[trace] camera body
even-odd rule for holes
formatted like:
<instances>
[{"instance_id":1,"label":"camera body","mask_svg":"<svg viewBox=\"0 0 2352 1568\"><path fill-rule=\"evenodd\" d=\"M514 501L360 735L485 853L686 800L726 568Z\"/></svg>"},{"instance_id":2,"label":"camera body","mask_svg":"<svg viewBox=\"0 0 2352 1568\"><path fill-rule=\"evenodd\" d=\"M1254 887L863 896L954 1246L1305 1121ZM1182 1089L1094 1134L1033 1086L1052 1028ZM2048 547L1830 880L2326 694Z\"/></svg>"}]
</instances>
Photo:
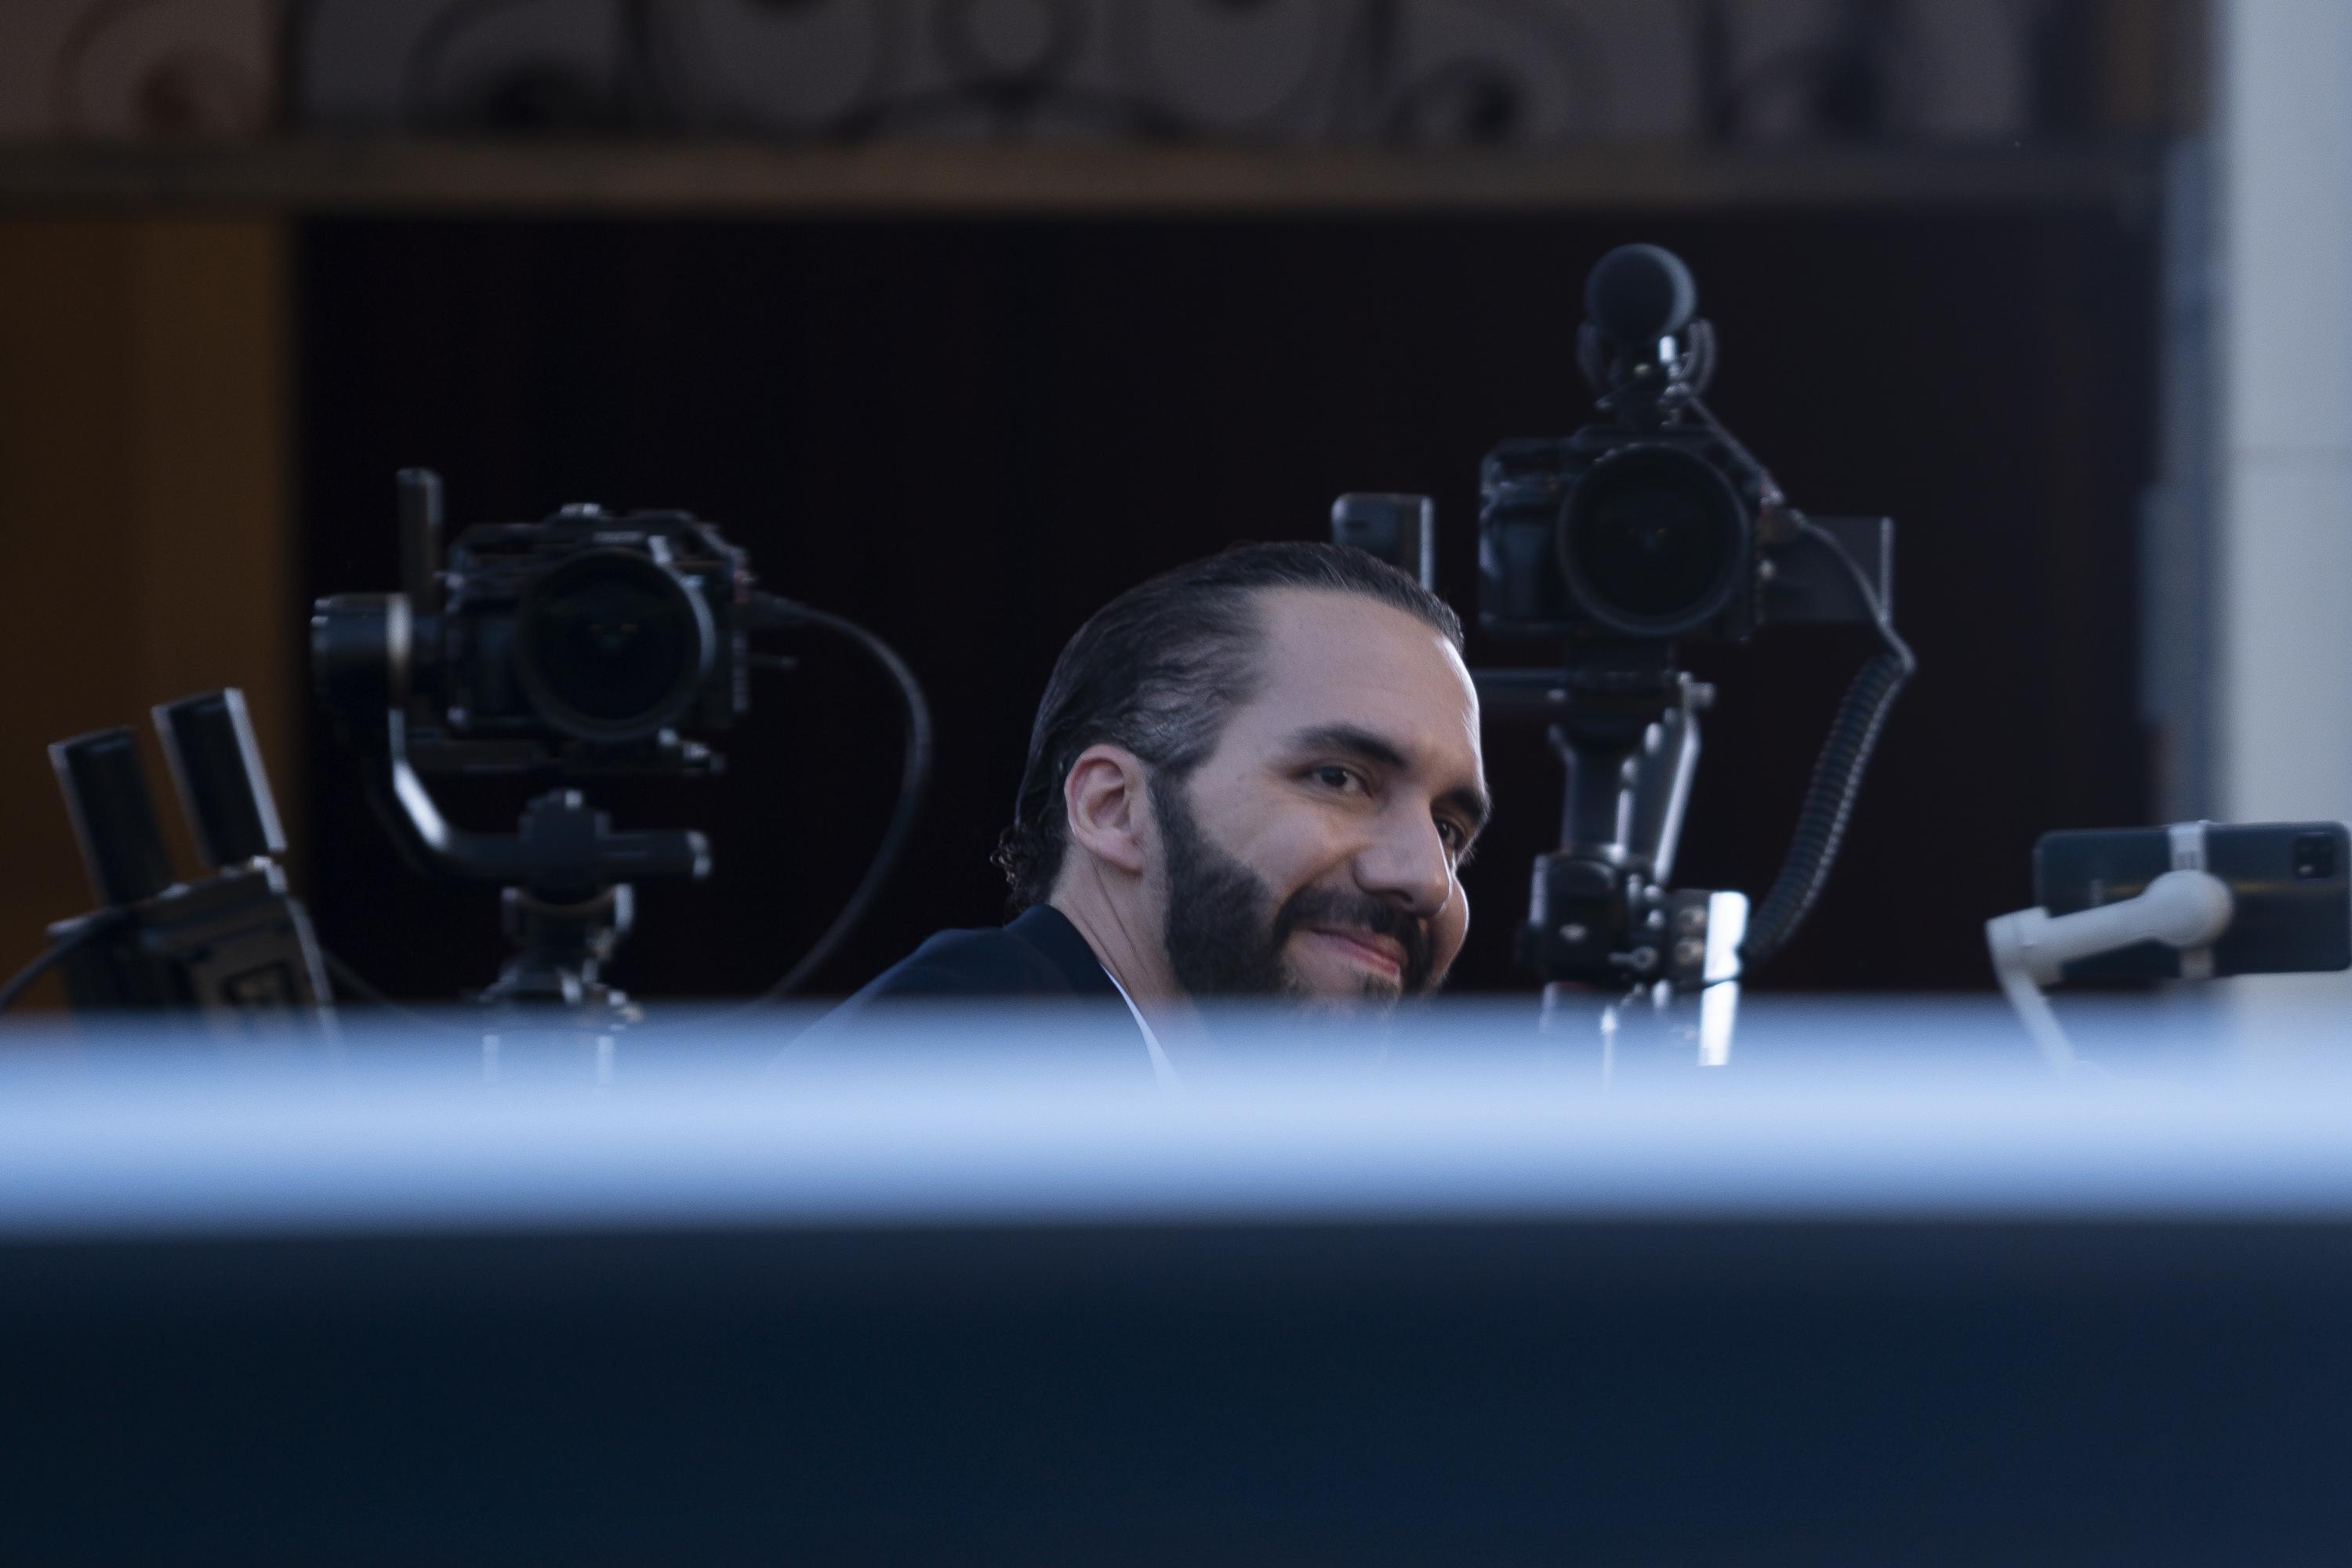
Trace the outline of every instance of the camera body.
<instances>
[{"instance_id":1,"label":"camera body","mask_svg":"<svg viewBox=\"0 0 2352 1568\"><path fill-rule=\"evenodd\" d=\"M440 564L436 505L412 520L406 594L339 595L321 602L313 623L314 675L329 704L356 725L390 709L405 712L409 752L420 772L692 773L717 765L709 748L684 737L724 731L748 708L747 622L752 580L747 556L711 524L679 510L610 514L593 505L568 506L539 522L472 525L458 534Z\"/></svg>"},{"instance_id":2,"label":"camera body","mask_svg":"<svg viewBox=\"0 0 2352 1568\"><path fill-rule=\"evenodd\" d=\"M664 731L717 731L730 725L747 708L746 638L740 610L751 582L744 552L726 542L715 527L683 512L640 512L614 517L593 506L575 506L535 524L479 524L462 532L450 548L436 689L453 736L545 738L560 745L624 751L656 743Z\"/></svg>"},{"instance_id":3,"label":"camera body","mask_svg":"<svg viewBox=\"0 0 2352 1568\"><path fill-rule=\"evenodd\" d=\"M1779 498L1766 475L1718 433L1702 425L1637 426L1595 424L1565 437L1508 439L1482 462L1479 518L1482 628L1496 637L1571 643L1626 638L1744 641L1763 619L1768 552L1780 534Z\"/></svg>"},{"instance_id":4,"label":"camera body","mask_svg":"<svg viewBox=\"0 0 2352 1568\"><path fill-rule=\"evenodd\" d=\"M1633 245L1610 252L1590 274L1576 361L1596 395L1600 419L1564 437L1513 439L1498 445L1482 463L1479 526L1482 629L1499 638L1565 644L1571 666L1630 658L1664 668L1665 649L1681 640L1741 643L1766 623L1870 623L1891 605L1891 524L1879 518L1808 518L1790 508L1770 474L1700 401L1716 366L1716 334L1696 313L1696 287L1680 258L1654 246Z\"/></svg>"}]
</instances>

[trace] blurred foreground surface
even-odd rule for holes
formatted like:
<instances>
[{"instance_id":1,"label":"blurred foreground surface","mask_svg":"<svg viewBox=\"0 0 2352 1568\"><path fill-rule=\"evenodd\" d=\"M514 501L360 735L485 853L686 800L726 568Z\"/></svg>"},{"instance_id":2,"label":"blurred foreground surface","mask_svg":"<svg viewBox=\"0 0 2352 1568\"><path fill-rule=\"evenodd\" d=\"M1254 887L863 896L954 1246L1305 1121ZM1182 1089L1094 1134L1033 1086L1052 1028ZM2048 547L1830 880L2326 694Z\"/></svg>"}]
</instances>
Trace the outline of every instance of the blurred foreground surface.
<instances>
[{"instance_id":1,"label":"blurred foreground surface","mask_svg":"<svg viewBox=\"0 0 2352 1568\"><path fill-rule=\"evenodd\" d=\"M0 1068L0 1555L369 1561L723 1561L784 1556L1121 1561L2325 1562L2341 1560L2352 1359L2352 1066L2334 1012L2241 1016L2176 1004L2061 1005L2093 1069L2053 1079L2003 1011L1975 1000L1900 1005L1749 1004L1725 1067L1671 1029L1538 1037L1523 1010L1439 1010L1382 1038L1227 1020L1159 1088L1131 1037L1082 1037L1036 1016L961 1015L794 1048L791 1017L663 1018L615 1042L505 1037L491 1065L462 1015L396 1031L348 1016L337 1051L277 1052L138 1034L17 1038Z\"/></svg>"}]
</instances>

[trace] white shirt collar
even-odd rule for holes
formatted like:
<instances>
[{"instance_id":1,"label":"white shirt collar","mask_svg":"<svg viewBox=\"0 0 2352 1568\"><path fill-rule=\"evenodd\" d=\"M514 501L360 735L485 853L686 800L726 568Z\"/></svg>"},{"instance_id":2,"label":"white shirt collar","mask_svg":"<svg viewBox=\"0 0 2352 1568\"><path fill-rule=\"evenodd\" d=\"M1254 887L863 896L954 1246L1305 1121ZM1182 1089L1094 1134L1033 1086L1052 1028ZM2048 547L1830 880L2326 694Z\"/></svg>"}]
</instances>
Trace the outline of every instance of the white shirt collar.
<instances>
[{"instance_id":1,"label":"white shirt collar","mask_svg":"<svg viewBox=\"0 0 2352 1568\"><path fill-rule=\"evenodd\" d=\"M1116 974L1106 964L1104 971L1128 1007L1144 1039L1157 1082L1162 1088L1173 1087L1177 1081L1176 1074L1155 1033Z\"/></svg>"}]
</instances>

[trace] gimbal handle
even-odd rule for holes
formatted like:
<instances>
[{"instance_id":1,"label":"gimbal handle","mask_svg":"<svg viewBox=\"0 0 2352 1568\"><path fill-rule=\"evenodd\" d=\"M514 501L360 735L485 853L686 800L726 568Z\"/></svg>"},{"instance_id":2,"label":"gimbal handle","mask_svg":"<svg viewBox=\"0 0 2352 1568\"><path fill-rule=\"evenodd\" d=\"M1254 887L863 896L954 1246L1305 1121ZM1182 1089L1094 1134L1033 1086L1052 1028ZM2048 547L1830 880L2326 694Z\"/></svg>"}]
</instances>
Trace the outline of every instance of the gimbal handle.
<instances>
[{"instance_id":1,"label":"gimbal handle","mask_svg":"<svg viewBox=\"0 0 2352 1568\"><path fill-rule=\"evenodd\" d=\"M1560 839L1561 851L1586 850L1617 860L1640 859L1656 882L1669 881L1699 751L1698 714L1713 703L1714 688L1669 669L1636 692L1595 691L1582 674L1564 668L1475 670L1473 677L1484 712L1492 718L1549 721L1551 745L1569 774Z\"/></svg>"},{"instance_id":2,"label":"gimbal handle","mask_svg":"<svg viewBox=\"0 0 2352 1568\"><path fill-rule=\"evenodd\" d=\"M485 833L457 827L445 818L409 757L405 715L396 708L386 713L380 743L368 746L367 793L405 858L423 874L485 883L521 886L543 900L584 899L616 882L658 878L698 880L709 875L711 860L707 837L692 830L612 831L607 815L590 808L578 790L557 789L532 801L517 834Z\"/></svg>"}]
</instances>

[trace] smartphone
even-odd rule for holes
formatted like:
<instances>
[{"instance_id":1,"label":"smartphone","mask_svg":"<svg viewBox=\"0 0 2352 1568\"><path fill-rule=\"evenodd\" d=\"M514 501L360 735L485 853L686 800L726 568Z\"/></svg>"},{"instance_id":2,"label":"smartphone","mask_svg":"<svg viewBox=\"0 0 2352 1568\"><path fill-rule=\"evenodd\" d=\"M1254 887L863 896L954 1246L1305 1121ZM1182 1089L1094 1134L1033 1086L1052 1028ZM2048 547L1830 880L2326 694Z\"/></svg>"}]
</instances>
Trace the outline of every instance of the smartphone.
<instances>
[{"instance_id":1,"label":"smartphone","mask_svg":"<svg viewBox=\"0 0 2352 1568\"><path fill-rule=\"evenodd\" d=\"M2340 822L2239 825L2206 824L2202 868L2228 885L2235 905L2231 923L2211 947L2211 976L2352 969L2352 836ZM2043 835L2034 848L2036 901L2054 917L2134 898L2156 877L2175 868L2171 829L2155 828L2063 831ZM2068 982L2105 982L2177 978L2183 974L2180 951L2153 942L2064 966Z\"/></svg>"}]
</instances>

